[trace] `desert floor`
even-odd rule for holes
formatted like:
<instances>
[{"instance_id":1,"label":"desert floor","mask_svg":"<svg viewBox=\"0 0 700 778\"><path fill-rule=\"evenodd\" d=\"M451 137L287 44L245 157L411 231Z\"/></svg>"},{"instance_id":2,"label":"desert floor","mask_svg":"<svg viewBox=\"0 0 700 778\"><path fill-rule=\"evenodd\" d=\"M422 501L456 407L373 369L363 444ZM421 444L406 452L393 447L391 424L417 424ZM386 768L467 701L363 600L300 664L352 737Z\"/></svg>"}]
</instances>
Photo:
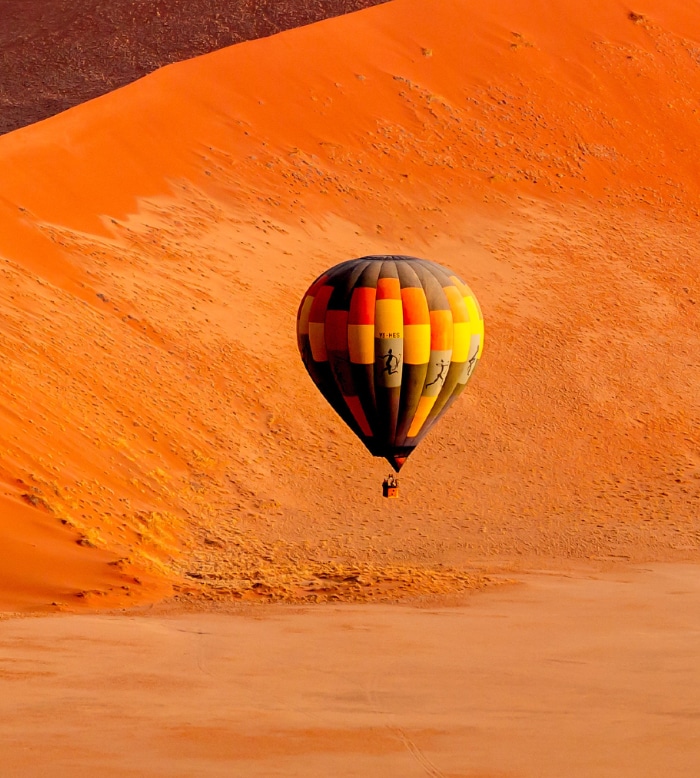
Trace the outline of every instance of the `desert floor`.
<instances>
[{"instance_id":1,"label":"desert floor","mask_svg":"<svg viewBox=\"0 0 700 778\"><path fill-rule=\"evenodd\" d=\"M700 765L698 611L700 607L700 583L695 566L663 564L608 574L527 575L523 582L470 598L466 603L405 605L250 606L232 614L164 612L28 618L4 622L1 629L0 772L3 776L163 776L340 776L488 778L639 778L696 776Z\"/></svg>"}]
</instances>

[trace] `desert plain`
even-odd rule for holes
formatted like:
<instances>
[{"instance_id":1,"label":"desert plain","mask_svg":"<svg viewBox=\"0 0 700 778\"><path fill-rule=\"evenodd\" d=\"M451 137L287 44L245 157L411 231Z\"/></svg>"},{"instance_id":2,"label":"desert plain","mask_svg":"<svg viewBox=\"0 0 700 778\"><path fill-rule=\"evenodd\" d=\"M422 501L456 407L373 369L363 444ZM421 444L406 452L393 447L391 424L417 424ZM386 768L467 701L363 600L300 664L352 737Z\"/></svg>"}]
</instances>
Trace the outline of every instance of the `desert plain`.
<instances>
[{"instance_id":1,"label":"desert plain","mask_svg":"<svg viewBox=\"0 0 700 778\"><path fill-rule=\"evenodd\" d=\"M697 775L700 768L700 520L699 172L700 10L676 0L648 0L638 8L620 2L396 0L169 65L125 86L0 138L0 776L447 776L461 778ZM316 391L297 354L295 323L299 299L316 276L338 261L370 254L405 254L431 258L459 272L478 296L486 326L485 352L467 390L402 469L400 500L383 500L379 486L389 466L371 458Z\"/></svg>"}]
</instances>

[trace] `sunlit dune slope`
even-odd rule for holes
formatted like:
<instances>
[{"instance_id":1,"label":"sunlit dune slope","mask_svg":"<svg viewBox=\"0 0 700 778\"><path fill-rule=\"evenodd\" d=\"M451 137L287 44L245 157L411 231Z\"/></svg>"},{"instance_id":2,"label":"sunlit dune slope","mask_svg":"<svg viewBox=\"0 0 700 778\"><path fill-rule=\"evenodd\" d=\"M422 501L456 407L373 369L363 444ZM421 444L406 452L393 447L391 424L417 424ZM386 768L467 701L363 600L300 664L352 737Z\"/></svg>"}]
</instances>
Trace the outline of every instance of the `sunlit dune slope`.
<instances>
[{"instance_id":1,"label":"sunlit dune slope","mask_svg":"<svg viewBox=\"0 0 700 778\"><path fill-rule=\"evenodd\" d=\"M618 3L559 1L544 3L398 0L388 4L169 67L117 92L0 139L1 475L6 493L0 513L0 538L29 521L42 528L35 564L26 553L12 574L12 590L41 605L55 580L54 600L71 603L77 590L124 592L123 602L160 596L169 581L178 597L369 598L477 587L491 571L620 559L696 559L700 494L698 255L699 162L695 152L700 88L700 10L683 3L648 0L640 10ZM387 464L371 459L315 391L296 353L295 316L301 293L326 266L367 253L402 253L428 257L454 268L475 290L487 320L484 357L467 391L402 470L400 501L382 501L379 486ZM81 582L60 583L63 568L82 575ZM42 588L36 582L36 563L47 574Z\"/></svg>"}]
</instances>

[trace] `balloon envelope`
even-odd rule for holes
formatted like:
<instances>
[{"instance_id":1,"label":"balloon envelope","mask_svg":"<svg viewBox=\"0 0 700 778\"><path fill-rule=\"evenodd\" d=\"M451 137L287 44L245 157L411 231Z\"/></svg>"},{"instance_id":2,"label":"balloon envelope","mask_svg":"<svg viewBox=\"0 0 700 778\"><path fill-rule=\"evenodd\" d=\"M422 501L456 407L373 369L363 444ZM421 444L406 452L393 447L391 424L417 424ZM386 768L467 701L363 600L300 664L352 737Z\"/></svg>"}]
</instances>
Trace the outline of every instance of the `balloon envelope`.
<instances>
[{"instance_id":1,"label":"balloon envelope","mask_svg":"<svg viewBox=\"0 0 700 778\"><path fill-rule=\"evenodd\" d=\"M410 454L465 387L483 350L484 322L477 300L467 285L451 271L431 261L411 256L366 256L339 264L320 275L303 296L297 316L298 346L308 373L323 395L374 456L385 457L397 472Z\"/></svg>"}]
</instances>

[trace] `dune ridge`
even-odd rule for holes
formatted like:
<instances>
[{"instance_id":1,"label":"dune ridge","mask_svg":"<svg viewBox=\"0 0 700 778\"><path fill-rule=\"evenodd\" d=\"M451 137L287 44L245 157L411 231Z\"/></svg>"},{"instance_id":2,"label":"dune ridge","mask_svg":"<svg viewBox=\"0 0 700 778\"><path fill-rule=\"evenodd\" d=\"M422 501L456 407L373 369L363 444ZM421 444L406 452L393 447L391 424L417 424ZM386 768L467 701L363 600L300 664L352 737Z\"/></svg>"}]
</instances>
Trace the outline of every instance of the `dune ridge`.
<instances>
[{"instance_id":1,"label":"dune ridge","mask_svg":"<svg viewBox=\"0 0 700 778\"><path fill-rule=\"evenodd\" d=\"M233 3L226 0L61 0L6 0L3 4L3 25L0 31L0 134L37 122L138 79L160 67L243 41L268 36L281 31L364 8L387 0L243 0Z\"/></svg>"},{"instance_id":2,"label":"dune ridge","mask_svg":"<svg viewBox=\"0 0 700 778\"><path fill-rule=\"evenodd\" d=\"M697 269L698 164L693 155L700 73L700 13L677 2L648 1L642 14L620 4L559 1L533 9L508 0L475 10L470 2L398 1L170 66L115 92L0 139L0 246L3 380L0 385L1 538L13 536L29 515L48 532L67 526L74 535L45 538L44 590L22 600L37 608L56 601L60 605L140 602L173 593L179 599L371 599L462 590L487 585L495 573L630 560L697 560L700 483ZM371 460L316 393L296 354L294 323L298 299L316 274L338 260L370 253L407 253L436 259L460 272L479 297L487 325L484 359L468 390L402 471L402 499L383 503L378 488L385 466ZM0 603L13 603L33 567L29 557Z\"/></svg>"}]
</instances>

